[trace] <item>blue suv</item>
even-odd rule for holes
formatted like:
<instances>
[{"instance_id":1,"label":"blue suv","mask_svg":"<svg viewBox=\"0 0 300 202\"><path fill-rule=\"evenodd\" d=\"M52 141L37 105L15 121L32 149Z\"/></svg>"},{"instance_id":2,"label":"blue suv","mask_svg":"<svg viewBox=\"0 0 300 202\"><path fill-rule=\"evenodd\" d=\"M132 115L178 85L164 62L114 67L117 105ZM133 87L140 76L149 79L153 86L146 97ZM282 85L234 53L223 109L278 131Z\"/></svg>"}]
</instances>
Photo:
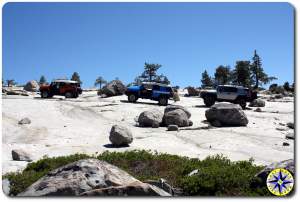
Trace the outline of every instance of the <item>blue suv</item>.
<instances>
[{"instance_id":1,"label":"blue suv","mask_svg":"<svg viewBox=\"0 0 300 202\"><path fill-rule=\"evenodd\" d=\"M168 104L168 100L173 97L173 89L168 85L158 83L146 82L145 82L140 85L128 87L125 93L128 97L128 101L131 102L135 102L139 99L137 98L149 99L157 101L159 105L164 105L164 106Z\"/></svg>"}]
</instances>

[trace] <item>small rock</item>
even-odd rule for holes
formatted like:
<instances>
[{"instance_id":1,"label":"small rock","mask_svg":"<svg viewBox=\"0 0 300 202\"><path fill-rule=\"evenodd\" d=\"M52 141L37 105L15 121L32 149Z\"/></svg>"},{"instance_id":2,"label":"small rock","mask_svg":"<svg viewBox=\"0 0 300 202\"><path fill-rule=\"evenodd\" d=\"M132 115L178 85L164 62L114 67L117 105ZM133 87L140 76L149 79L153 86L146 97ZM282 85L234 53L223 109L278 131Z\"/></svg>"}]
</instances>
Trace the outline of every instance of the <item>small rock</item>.
<instances>
[{"instance_id":1,"label":"small rock","mask_svg":"<svg viewBox=\"0 0 300 202\"><path fill-rule=\"evenodd\" d=\"M290 144L286 142L283 142L283 146L289 146Z\"/></svg>"},{"instance_id":2,"label":"small rock","mask_svg":"<svg viewBox=\"0 0 300 202\"><path fill-rule=\"evenodd\" d=\"M294 139L294 133L287 133L286 136L287 139Z\"/></svg>"},{"instance_id":3,"label":"small rock","mask_svg":"<svg viewBox=\"0 0 300 202\"><path fill-rule=\"evenodd\" d=\"M188 176L192 176L198 174L199 173L199 169L196 169L192 171L188 174Z\"/></svg>"},{"instance_id":4,"label":"small rock","mask_svg":"<svg viewBox=\"0 0 300 202\"><path fill-rule=\"evenodd\" d=\"M276 130L281 131L285 131L287 129L283 128L276 128Z\"/></svg>"},{"instance_id":5,"label":"small rock","mask_svg":"<svg viewBox=\"0 0 300 202\"><path fill-rule=\"evenodd\" d=\"M294 129L294 123L293 122L289 122L285 125L288 125L286 126L292 129Z\"/></svg>"},{"instance_id":6,"label":"small rock","mask_svg":"<svg viewBox=\"0 0 300 202\"><path fill-rule=\"evenodd\" d=\"M189 126L193 126L193 123L190 119L189 122Z\"/></svg>"},{"instance_id":7,"label":"small rock","mask_svg":"<svg viewBox=\"0 0 300 202\"><path fill-rule=\"evenodd\" d=\"M178 131L179 129L177 125L168 125L168 131Z\"/></svg>"},{"instance_id":8,"label":"small rock","mask_svg":"<svg viewBox=\"0 0 300 202\"><path fill-rule=\"evenodd\" d=\"M256 112L262 112L261 107L260 109L259 107L254 110Z\"/></svg>"},{"instance_id":9,"label":"small rock","mask_svg":"<svg viewBox=\"0 0 300 202\"><path fill-rule=\"evenodd\" d=\"M265 101L261 99L256 99L252 101L249 105L251 107L264 107L265 105Z\"/></svg>"},{"instance_id":10,"label":"small rock","mask_svg":"<svg viewBox=\"0 0 300 202\"><path fill-rule=\"evenodd\" d=\"M280 124L278 125L285 126L285 124L283 123L278 123Z\"/></svg>"},{"instance_id":11,"label":"small rock","mask_svg":"<svg viewBox=\"0 0 300 202\"><path fill-rule=\"evenodd\" d=\"M30 119L26 117L26 118L21 119L21 120L17 123L21 125L26 124L30 124L31 122L31 120Z\"/></svg>"},{"instance_id":12,"label":"small rock","mask_svg":"<svg viewBox=\"0 0 300 202\"><path fill-rule=\"evenodd\" d=\"M132 143L133 139L133 138L132 134L130 130L124 126L118 125L113 125L111 129L109 139L113 145L118 146L128 145L128 144Z\"/></svg>"},{"instance_id":13,"label":"small rock","mask_svg":"<svg viewBox=\"0 0 300 202\"><path fill-rule=\"evenodd\" d=\"M32 161L32 160L29 155L29 154L22 150L18 149L14 150L12 150L12 159L18 161L25 161L29 162Z\"/></svg>"}]
</instances>

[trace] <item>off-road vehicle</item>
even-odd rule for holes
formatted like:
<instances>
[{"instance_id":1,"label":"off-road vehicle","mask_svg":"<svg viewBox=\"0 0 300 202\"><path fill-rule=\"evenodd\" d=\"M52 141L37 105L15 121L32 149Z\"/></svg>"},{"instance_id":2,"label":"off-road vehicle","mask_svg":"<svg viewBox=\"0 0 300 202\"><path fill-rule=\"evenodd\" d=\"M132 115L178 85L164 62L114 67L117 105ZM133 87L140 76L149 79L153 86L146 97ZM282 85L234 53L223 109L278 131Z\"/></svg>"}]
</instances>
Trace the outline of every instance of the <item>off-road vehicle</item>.
<instances>
[{"instance_id":1,"label":"off-road vehicle","mask_svg":"<svg viewBox=\"0 0 300 202\"><path fill-rule=\"evenodd\" d=\"M209 107L213 105L216 101L221 102L229 102L233 103L238 104L244 109L246 108L246 104L247 102L251 102L255 99L257 98L257 93L252 91L248 88L242 87L244 86L224 85L220 85L215 89L217 90L202 90L200 93L200 97L203 98L205 105Z\"/></svg>"},{"instance_id":2,"label":"off-road vehicle","mask_svg":"<svg viewBox=\"0 0 300 202\"><path fill-rule=\"evenodd\" d=\"M139 85L128 87L125 93L128 97L128 101L131 102L136 102L139 98L155 100L156 102L157 100L159 105L166 105L168 104L168 100L173 97L173 90L171 86L163 84L152 82L144 82L140 85Z\"/></svg>"},{"instance_id":3,"label":"off-road vehicle","mask_svg":"<svg viewBox=\"0 0 300 202\"><path fill-rule=\"evenodd\" d=\"M82 90L79 83L77 81L67 80L53 80L50 85L42 85L39 90L42 98L49 98L54 96L55 95L59 95L64 96L67 98L77 98L82 92Z\"/></svg>"}]
</instances>

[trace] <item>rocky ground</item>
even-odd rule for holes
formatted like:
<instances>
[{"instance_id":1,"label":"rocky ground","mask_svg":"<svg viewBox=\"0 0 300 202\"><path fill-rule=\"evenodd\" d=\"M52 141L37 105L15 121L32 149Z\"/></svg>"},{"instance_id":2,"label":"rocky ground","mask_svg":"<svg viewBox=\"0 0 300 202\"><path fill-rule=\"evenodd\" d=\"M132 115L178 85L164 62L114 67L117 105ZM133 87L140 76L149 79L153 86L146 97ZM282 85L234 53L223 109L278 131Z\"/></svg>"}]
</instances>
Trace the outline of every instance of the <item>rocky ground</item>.
<instances>
[{"instance_id":1,"label":"rocky ground","mask_svg":"<svg viewBox=\"0 0 300 202\"><path fill-rule=\"evenodd\" d=\"M294 140L285 138L295 132L287 126L287 122L294 122L294 97L285 97L277 99L269 99L268 95L264 95L266 106L261 108L261 112L255 111L256 107L248 107L245 111L249 121L247 127L210 127L206 121L205 112L208 108L204 106L202 99L195 97L184 97L182 90L180 100L177 104L186 107L190 112L193 126L180 128L180 131L167 131L167 127L151 128L138 127L136 121L139 114L146 110L154 110L164 112L165 107L159 106L153 101L140 99L135 103L127 103L127 96L118 96L107 98L100 98L95 91L88 91L76 99L67 99L58 96L51 99L41 99L39 95L32 94L28 96L14 95L2 95L2 161L3 173L23 169L29 161L16 161L12 159L12 150L21 150L26 152L31 160L36 160L46 155L50 157L78 153L86 153L91 154L100 153L107 150L112 151L121 151L137 149L143 149L203 159L209 155L222 154L233 160L246 160L253 158L255 164L266 165L271 163L294 158ZM111 145L109 139L110 130L114 124L121 124L130 129L133 135L133 141L129 147L116 148ZM19 124L20 120L27 117L31 123ZM169 104L175 104L171 100Z\"/></svg>"}]
</instances>

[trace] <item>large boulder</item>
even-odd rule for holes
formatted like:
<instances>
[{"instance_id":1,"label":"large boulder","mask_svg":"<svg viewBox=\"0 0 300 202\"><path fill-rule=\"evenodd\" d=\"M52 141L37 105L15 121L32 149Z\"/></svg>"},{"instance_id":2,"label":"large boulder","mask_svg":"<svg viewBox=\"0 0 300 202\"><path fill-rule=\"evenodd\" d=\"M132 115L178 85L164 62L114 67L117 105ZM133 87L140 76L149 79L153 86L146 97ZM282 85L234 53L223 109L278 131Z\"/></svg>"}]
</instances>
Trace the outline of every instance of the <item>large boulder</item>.
<instances>
[{"instance_id":1,"label":"large boulder","mask_svg":"<svg viewBox=\"0 0 300 202\"><path fill-rule=\"evenodd\" d=\"M252 101L249 105L251 107L264 107L265 105L265 101L261 99L256 99Z\"/></svg>"},{"instance_id":2,"label":"large boulder","mask_svg":"<svg viewBox=\"0 0 300 202\"><path fill-rule=\"evenodd\" d=\"M266 182L267 177L271 171L278 168L282 168L288 170L293 176L295 173L295 164L293 159L290 159L279 162L276 162L269 165L264 168L254 176L258 177L263 181L261 182Z\"/></svg>"},{"instance_id":3,"label":"large boulder","mask_svg":"<svg viewBox=\"0 0 300 202\"><path fill-rule=\"evenodd\" d=\"M205 115L207 119L212 125L217 127L224 126L245 126L248 124L248 120L246 115L240 106L240 105L228 103L218 103L213 105L210 109L206 110Z\"/></svg>"},{"instance_id":4,"label":"large boulder","mask_svg":"<svg viewBox=\"0 0 300 202\"><path fill-rule=\"evenodd\" d=\"M190 125L190 122L186 113L186 112L181 109L176 109L165 113L164 116L163 121L164 119L164 123L166 126L173 125L177 125L179 127L185 127Z\"/></svg>"},{"instance_id":5,"label":"large boulder","mask_svg":"<svg viewBox=\"0 0 300 202\"><path fill-rule=\"evenodd\" d=\"M147 183L135 182L127 185L117 186L112 186L107 188L97 189L83 193L82 196L171 196L170 194L159 188L155 186L149 184Z\"/></svg>"},{"instance_id":6,"label":"large boulder","mask_svg":"<svg viewBox=\"0 0 300 202\"><path fill-rule=\"evenodd\" d=\"M189 119L191 117L191 113L184 107L179 105L170 105L166 107L164 111L164 113L167 113L174 110L179 109L183 110L186 114Z\"/></svg>"},{"instance_id":7,"label":"large boulder","mask_svg":"<svg viewBox=\"0 0 300 202\"><path fill-rule=\"evenodd\" d=\"M23 150L19 149L14 149L14 151L13 149L11 153L12 155L12 159L16 161L25 161L29 162L32 161L32 160L29 154Z\"/></svg>"},{"instance_id":8,"label":"large boulder","mask_svg":"<svg viewBox=\"0 0 300 202\"><path fill-rule=\"evenodd\" d=\"M98 189L105 188L113 186L120 186L129 184L141 181L139 181L121 169L106 162L95 159L86 159L71 163L61 167L50 172L27 188L24 192L17 195L20 196L77 196L85 192L90 191L94 189Z\"/></svg>"},{"instance_id":9,"label":"large boulder","mask_svg":"<svg viewBox=\"0 0 300 202\"><path fill-rule=\"evenodd\" d=\"M25 86L24 85L24 90L28 91L35 92L39 90L39 85L37 81L33 80L28 82L27 82Z\"/></svg>"},{"instance_id":10,"label":"large boulder","mask_svg":"<svg viewBox=\"0 0 300 202\"><path fill-rule=\"evenodd\" d=\"M100 95L104 94L108 97L120 95L124 94L126 90L126 86L119 80L114 80L112 81L107 84L101 89L98 91L98 95Z\"/></svg>"},{"instance_id":11,"label":"large boulder","mask_svg":"<svg viewBox=\"0 0 300 202\"><path fill-rule=\"evenodd\" d=\"M130 130L124 126L118 125L113 125L111 129L109 139L113 145L118 146L126 145L130 144L133 140L133 138L132 134Z\"/></svg>"},{"instance_id":12,"label":"large boulder","mask_svg":"<svg viewBox=\"0 0 300 202\"><path fill-rule=\"evenodd\" d=\"M163 119L163 115L160 111L156 110L148 110L150 111L145 111L140 114L138 118L138 120L139 126L144 127L156 127L160 125L162 123Z\"/></svg>"}]
</instances>

